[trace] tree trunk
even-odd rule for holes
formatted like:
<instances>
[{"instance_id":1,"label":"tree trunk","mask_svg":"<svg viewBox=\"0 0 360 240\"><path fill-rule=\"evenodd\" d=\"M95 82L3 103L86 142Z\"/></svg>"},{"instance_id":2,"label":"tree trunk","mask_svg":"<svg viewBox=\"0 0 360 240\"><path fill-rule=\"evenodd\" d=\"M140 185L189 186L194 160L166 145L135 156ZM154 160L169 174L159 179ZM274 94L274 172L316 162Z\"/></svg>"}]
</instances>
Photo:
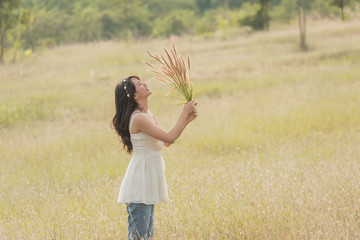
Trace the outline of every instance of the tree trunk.
<instances>
[{"instance_id":1,"label":"tree trunk","mask_svg":"<svg viewBox=\"0 0 360 240\"><path fill-rule=\"evenodd\" d=\"M127 16L128 12L128 0L124 0L124 11L123 11L125 22L125 28L127 31L128 27L128 14Z\"/></svg>"},{"instance_id":2,"label":"tree trunk","mask_svg":"<svg viewBox=\"0 0 360 240\"><path fill-rule=\"evenodd\" d=\"M306 38L306 11L305 0L302 0L303 8L302 6L303 14L303 40L302 49L306 50L307 49Z\"/></svg>"},{"instance_id":3,"label":"tree trunk","mask_svg":"<svg viewBox=\"0 0 360 240\"><path fill-rule=\"evenodd\" d=\"M4 44L3 37L4 39L3 23L3 4L2 0L0 0L0 64L3 63L3 52L4 54L3 50Z\"/></svg>"},{"instance_id":4,"label":"tree trunk","mask_svg":"<svg viewBox=\"0 0 360 240\"><path fill-rule=\"evenodd\" d=\"M305 4L305 0L297 0L297 6L298 18L300 37L300 46L301 50L307 50L306 37L306 19Z\"/></svg>"},{"instance_id":5,"label":"tree trunk","mask_svg":"<svg viewBox=\"0 0 360 240\"><path fill-rule=\"evenodd\" d=\"M265 7L264 5L265 11L265 29L268 30L269 30L270 19L269 12L269 4L270 0L265 0Z\"/></svg>"},{"instance_id":6,"label":"tree trunk","mask_svg":"<svg viewBox=\"0 0 360 240\"><path fill-rule=\"evenodd\" d=\"M261 4L261 8L259 12L260 13L261 23L262 26L261 27L262 29L267 30L269 29L269 23L270 19L269 14L269 1L271 0L260 0Z\"/></svg>"},{"instance_id":7,"label":"tree trunk","mask_svg":"<svg viewBox=\"0 0 360 240\"><path fill-rule=\"evenodd\" d=\"M4 62L4 46L5 30L4 32L2 28L0 34L0 46L1 50L0 53L1 51L0 56L0 64Z\"/></svg>"},{"instance_id":8,"label":"tree trunk","mask_svg":"<svg viewBox=\"0 0 360 240\"><path fill-rule=\"evenodd\" d=\"M18 48L21 46L20 39L22 34L25 29L27 24L29 24L30 20L30 16L28 16L26 11L22 11L18 19L18 24L16 27L16 36L13 48L14 54L13 52L13 57L12 62L15 62L16 60Z\"/></svg>"},{"instance_id":9,"label":"tree trunk","mask_svg":"<svg viewBox=\"0 0 360 240\"><path fill-rule=\"evenodd\" d=\"M20 29L18 29L22 27L20 26L18 26L16 39L14 45L13 50L14 50L12 62L14 63L16 61L17 51L19 47L20 43L20 34L21 36Z\"/></svg>"},{"instance_id":10,"label":"tree trunk","mask_svg":"<svg viewBox=\"0 0 360 240\"><path fill-rule=\"evenodd\" d=\"M1 51L0 56L0 64L3 63L3 59L4 51L3 52L4 43L3 39L4 37L4 33L1 28L0 39L0 47L1 49L0 53Z\"/></svg>"}]
</instances>

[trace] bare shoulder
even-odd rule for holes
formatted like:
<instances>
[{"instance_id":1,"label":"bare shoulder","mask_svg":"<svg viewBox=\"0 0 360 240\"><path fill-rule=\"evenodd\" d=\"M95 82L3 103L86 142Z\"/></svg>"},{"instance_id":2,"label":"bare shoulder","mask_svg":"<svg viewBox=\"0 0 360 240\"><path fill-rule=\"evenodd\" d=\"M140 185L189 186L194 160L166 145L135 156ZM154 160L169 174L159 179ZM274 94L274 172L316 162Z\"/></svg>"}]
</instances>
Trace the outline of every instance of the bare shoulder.
<instances>
[{"instance_id":1,"label":"bare shoulder","mask_svg":"<svg viewBox=\"0 0 360 240\"><path fill-rule=\"evenodd\" d=\"M152 120L157 124L155 125L159 125L153 113L149 110L149 115Z\"/></svg>"},{"instance_id":2,"label":"bare shoulder","mask_svg":"<svg viewBox=\"0 0 360 240\"><path fill-rule=\"evenodd\" d=\"M139 110L135 110L135 112L134 110L130 116L130 120L135 114L140 113L142 112Z\"/></svg>"},{"instance_id":3,"label":"bare shoulder","mask_svg":"<svg viewBox=\"0 0 360 240\"><path fill-rule=\"evenodd\" d=\"M130 132L134 134L141 132L140 130L139 132L139 128L138 126L144 121L146 121L146 116L143 114L139 114L137 113L142 113L141 111L137 110L133 112L132 113L130 117L130 122L132 122Z\"/></svg>"},{"instance_id":4,"label":"bare shoulder","mask_svg":"<svg viewBox=\"0 0 360 240\"><path fill-rule=\"evenodd\" d=\"M132 131L133 133L146 132L146 129L152 128L154 124L150 118L144 114L137 114L133 119Z\"/></svg>"},{"instance_id":5,"label":"bare shoulder","mask_svg":"<svg viewBox=\"0 0 360 240\"><path fill-rule=\"evenodd\" d=\"M145 121L149 120L149 119L145 114L141 112L137 112L137 113L141 113L142 114L138 114L135 116L133 118L134 123L137 122L142 121L146 120ZM136 114L135 112L134 115Z\"/></svg>"},{"instance_id":6,"label":"bare shoulder","mask_svg":"<svg viewBox=\"0 0 360 240\"><path fill-rule=\"evenodd\" d=\"M137 128L136 126L147 124L152 122L151 121L149 117L147 116L145 115L147 114L140 112L142 111L137 111L139 112L134 112L132 116L136 114L136 113L140 113L142 114L137 114L137 115L133 117L133 127L134 125L136 129Z\"/></svg>"}]
</instances>

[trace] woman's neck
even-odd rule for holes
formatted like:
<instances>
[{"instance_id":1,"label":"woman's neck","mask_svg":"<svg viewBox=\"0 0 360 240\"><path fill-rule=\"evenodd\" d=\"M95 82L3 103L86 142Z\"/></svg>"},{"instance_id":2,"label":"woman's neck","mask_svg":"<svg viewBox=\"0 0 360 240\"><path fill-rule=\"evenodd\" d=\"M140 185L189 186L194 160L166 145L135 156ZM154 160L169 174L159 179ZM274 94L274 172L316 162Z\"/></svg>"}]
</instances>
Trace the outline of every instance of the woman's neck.
<instances>
[{"instance_id":1,"label":"woman's neck","mask_svg":"<svg viewBox=\"0 0 360 240\"><path fill-rule=\"evenodd\" d=\"M148 111L148 104L147 99L142 99L137 102L138 104L138 108L143 112L147 113Z\"/></svg>"}]
</instances>

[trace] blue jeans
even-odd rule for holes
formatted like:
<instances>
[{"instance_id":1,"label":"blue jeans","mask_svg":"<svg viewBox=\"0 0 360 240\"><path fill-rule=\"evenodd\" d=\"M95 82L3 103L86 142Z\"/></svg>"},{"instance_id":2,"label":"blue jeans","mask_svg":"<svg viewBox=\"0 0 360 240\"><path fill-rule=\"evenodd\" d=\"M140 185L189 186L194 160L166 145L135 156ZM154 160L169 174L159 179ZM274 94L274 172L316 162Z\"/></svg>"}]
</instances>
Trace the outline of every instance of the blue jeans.
<instances>
[{"instance_id":1,"label":"blue jeans","mask_svg":"<svg viewBox=\"0 0 360 240\"><path fill-rule=\"evenodd\" d=\"M129 230L128 239L131 240L140 240L141 238L146 239L153 237L153 233L154 211L154 205L148 205L140 203L129 203L131 204L127 204L128 220L128 232Z\"/></svg>"}]
</instances>

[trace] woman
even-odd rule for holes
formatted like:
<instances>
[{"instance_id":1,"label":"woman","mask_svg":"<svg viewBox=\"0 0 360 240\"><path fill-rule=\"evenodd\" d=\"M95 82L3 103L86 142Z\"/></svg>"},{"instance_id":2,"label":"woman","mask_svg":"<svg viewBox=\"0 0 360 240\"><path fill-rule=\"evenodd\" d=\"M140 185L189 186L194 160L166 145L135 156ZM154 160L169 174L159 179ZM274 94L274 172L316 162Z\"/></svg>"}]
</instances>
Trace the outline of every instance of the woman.
<instances>
[{"instance_id":1,"label":"woman","mask_svg":"<svg viewBox=\"0 0 360 240\"><path fill-rule=\"evenodd\" d=\"M192 101L185 104L179 117L170 131L166 131L160 128L154 116L148 108L148 97L152 93L145 83L141 82L138 76L129 76L121 81L115 88L115 97L116 113L112 121L114 129L120 137L125 149L129 154L135 152L131 160L124 176L120 189L118 202L127 204L129 239L148 239L153 237L153 227L154 205L162 201L168 201L167 185L166 184L164 161L159 151L164 147L162 145L169 146L174 143L188 124L197 117L196 103Z\"/></svg>"}]
</instances>

